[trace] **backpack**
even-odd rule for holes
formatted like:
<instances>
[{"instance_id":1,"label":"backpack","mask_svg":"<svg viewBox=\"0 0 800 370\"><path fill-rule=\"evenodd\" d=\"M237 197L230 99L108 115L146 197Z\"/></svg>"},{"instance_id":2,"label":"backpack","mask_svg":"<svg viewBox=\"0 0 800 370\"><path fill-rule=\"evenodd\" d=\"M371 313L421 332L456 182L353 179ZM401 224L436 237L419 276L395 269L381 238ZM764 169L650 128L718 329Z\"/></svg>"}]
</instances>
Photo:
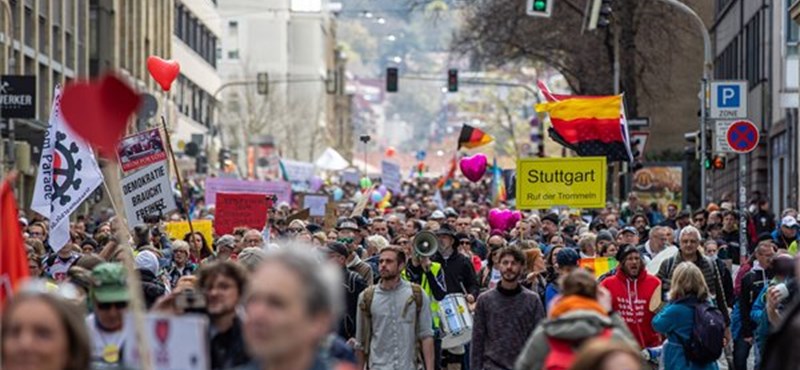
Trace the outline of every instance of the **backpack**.
<instances>
[{"instance_id":1,"label":"backpack","mask_svg":"<svg viewBox=\"0 0 800 370\"><path fill-rule=\"evenodd\" d=\"M713 362L720 358L723 351L723 345L725 333L725 321L721 310L716 307L705 302L700 302L695 297L690 297L679 300L675 302L685 304L693 308L694 311L693 324L691 336L688 340L678 337L681 344L684 350L685 357L691 362L703 365Z\"/></svg>"},{"instance_id":2,"label":"backpack","mask_svg":"<svg viewBox=\"0 0 800 370\"><path fill-rule=\"evenodd\" d=\"M359 307L361 311L362 315L361 323L365 329L364 334L365 342L361 344L364 355L364 360L368 367L369 362L370 346L372 333L371 328L372 322L371 307L377 285L371 285L364 290L363 295L363 299ZM410 305L414 303L416 308L415 321L414 319L415 338L418 337L418 322L423 303L423 290L418 284L410 283L412 290L412 294L407 301L400 316L405 316ZM419 345L417 342L417 348ZM417 352L419 354L419 348Z\"/></svg>"},{"instance_id":3,"label":"backpack","mask_svg":"<svg viewBox=\"0 0 800 370\"><path fill-rule=\"evenodd\" d=\"M611 328L606 327L595 337L588 337L575 341L563 340L547 336L547 340L549 347L549 351L544 363L543 370L566 370L571 367L575 360L576 352L585 341L595 338L610 339L612 335Z\"/></svg>"}]
</instances>

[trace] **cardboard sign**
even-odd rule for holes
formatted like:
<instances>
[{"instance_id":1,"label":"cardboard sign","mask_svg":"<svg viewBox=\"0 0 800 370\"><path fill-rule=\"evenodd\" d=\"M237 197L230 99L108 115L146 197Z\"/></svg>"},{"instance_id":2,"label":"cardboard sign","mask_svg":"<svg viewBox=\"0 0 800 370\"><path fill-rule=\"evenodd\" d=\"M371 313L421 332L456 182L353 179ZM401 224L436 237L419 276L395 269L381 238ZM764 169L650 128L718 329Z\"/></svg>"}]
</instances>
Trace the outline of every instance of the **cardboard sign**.
<instances>
[{"instance_id":1,"label":"cardboard sign","mask_svg":"<svg viewBox=\"0 0 800 370\"><path fill-rule=\"evenodd\" d=\"M309 208L310 216L315 217L321 217L325 216L326 212L326 206L329 201L329 196L322 194L305 194L303 197L303 203L302 208Z\"/></svg>"},{"instance_id":2,"label":"cardboard sign","mask_svg":"<svg viewBox=\"0 0 800 370\"><path fill-rule=\"evenodd\" d=\"M164 215L177 209L171 187L169 172L166 166L166 161L151 165L122 179L120 183L127 221L129 225L133 226L146 223L144 219L148 216L157 216Z\"/></svg>"},{"instance_id":3,"label":"cardboard sign","mask_svg":"<svg viewBox=\"0 0 800 370\"><path fill-rule=\"evenodd\" d=\"M311 180L314 176L314 165L311 163L291 160L285 159L281 159L281 163L288 179L291 182L307 182Z\"/></svg>"},{"instance_id":4,"label":"cardboard sign","mask_svg":"<svg viewBox=\"0 0 800 370\"><path fill-rule=\"evenodd\" d=\"M165 232L171 239L182 240L190 231L189 223L186 221L178 221L176 222L167 222L165 226ZM195 232L200 232L204 237L208 246L213 246L213 224L211 220L193 220L192 225Z\"/></svg>"},{"instance_id":5,"label":"cardboard sign","mask_svg":"<svg viewBox=\"0 0 800 370\"><path fill-rule=\"evenodd\" d=\"M360 174L357 170L353 169L349 169L342 172L341 173L341 181L343 184L350 183L348 184L358 185L360 180Z\"/></svg>"},{"instance_id":6,"label":"cardboard sign","mask_svg":"<svg viewBox=\"0 0 800 370\"><path fill-rule=\"evenodd\" d=\"M324 227L327 231L336 228L337 216L336 212L337 208L336 204L332 202L326 203L326 212L324 218Z\"/></svg>"},{"instance_id":7,"label":"cardboard sign","mask_svg":"<svg viewBox=\"0 0 800 370\"><path fill-rule=\"evenodd\" d=\"M373 185L368 188L368 190L362 193L361 197L355 206L350 216L351 217L361 216L369 201L370 195L375 189L375 185Z\"/></svg>"},{"instance_id":8,"label":"cardboard sign","mask_svg":"<svg viewBox=\"0 0 800 370\"><path fill-rule=\"evenodd\" d=\"M209 369L211 365L207 346L208 330L208 322L205 316L197 314L177 316L151 313L147 313L145 317L145 340L150 343L151 368L157 370L202 370ZM126 368L143 368L139 354L132 317L129 314L126 318L125 331L124 361Z\"/></svg>"},{"instance_id":9,"label":"cardboard sign","mask_svg":"<svg viewBox=\"0 0 800 370\"><path fill-rule=\"evenodd\" d=\"M257 194L229 193L217 193L216 198L216 206L214 228L217 235L231 234L236 227L244 226L258 230L263 229L268 217L268 211L271 206L271 198L263 195Z\"/></svg>"},{"instance_id":10,"label":"cardboard sign","mask_svg":"<svg viewBox=\"0 0 800 370\"><path fill-rule=\"evenodd\" d=\"M518 160L517 165L516 194L516 208L521 209L541 209L561 206L579 208L605 208L606 192L606 180L607 166L605 157L577 157L575 158L547 158L525 159Z\"/></svg>"},{"instance_id":11,"label":"cardboard sign","mask_svg":"<svg viewBox=\"0 0 800 370\"><path fill-rule=\"evenodd\" d=\"M158 129L152 129L122 139L117 148L118 157L122 168L125 173L158 162L166 160L167 156L163 142Z\"/></svg>"},{"instance_id":12,"label":"cardboard sign","mask_svg":"<svg viewBox=\"0 0 800 370\"><path fill-rule=\"evenodd\" d=\"M401 193L402 187L402 177L399 165L395 163L387 161L382 161L382 177L381 175L382 182L392 193L397 194Z\"/></svg>"},{"instance_id":13,"label":"cardboard sign","mask_svg":"<svg viewBox=\"0 0 800 370\"><path fill-rule=\"evenodd\" d=\"M310 210L307 208L300 211L294 213L290 215L286 218L287 223L289 223L295 220L303 220L303 221L307 220L310 216Z\"/></svg>"},{"instance_id":14,"label":"cardboard sign","mask_svg":"<svg viewBox=\"0 0 800 370\"><path fill-rule=\"evenodd\" d=\"M213 205L216 201L216 195L218 192L235 193L260 194L264 195L273 194L277 197L277 202L285 202L291 205L292 196L291 183L282 181L252 181L223 178L207 178L205 186L205 201L207 205Z\"/></svg>"}]
</instances>

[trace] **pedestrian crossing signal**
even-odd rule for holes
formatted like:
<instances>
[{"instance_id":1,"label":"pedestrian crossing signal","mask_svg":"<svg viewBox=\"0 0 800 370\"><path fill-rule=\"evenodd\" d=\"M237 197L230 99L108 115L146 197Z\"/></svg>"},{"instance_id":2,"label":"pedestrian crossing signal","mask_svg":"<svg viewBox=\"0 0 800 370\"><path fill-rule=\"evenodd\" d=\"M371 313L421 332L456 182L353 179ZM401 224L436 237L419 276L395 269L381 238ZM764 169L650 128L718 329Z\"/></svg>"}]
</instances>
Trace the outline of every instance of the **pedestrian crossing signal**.
<instances>
[{"instance_id":1,"label":"pedestrian crossing signal","mask_svg":"<svg viewBox=\"0 0 800 370\"><path fill-rule=\"evenodd\" d=\"M724 170L726 167L726 159L724 156L716 155L712 157L711 156L707 156L703 164L703 165L706 170Z\"/></svg>"},{"instance_id":2,"label":"pedestrian crossing signal","mask_svg":"<svg viewBox=\"0 0 800 370\"><path fill-rule=\"evenodd\" d=\"M399 77L398 72L398 68L394 67L389 67L386 71L386 92L398 92L398 79Z\"/></svg>"}]
</instances>

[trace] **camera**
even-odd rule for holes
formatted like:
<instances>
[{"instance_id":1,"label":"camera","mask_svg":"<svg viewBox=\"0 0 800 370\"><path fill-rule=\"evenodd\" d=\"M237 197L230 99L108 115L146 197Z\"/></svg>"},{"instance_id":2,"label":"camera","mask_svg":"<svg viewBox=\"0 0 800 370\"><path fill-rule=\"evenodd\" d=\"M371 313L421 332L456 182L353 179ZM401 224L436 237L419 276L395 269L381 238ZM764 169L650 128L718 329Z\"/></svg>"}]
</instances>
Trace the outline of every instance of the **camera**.
<instances>
[{"instance_id":1,"label":"camera","mask_svg":"<svg viewBox=\"0 0 800 370\"><path fill-rule=\"evenodd\" d=\"M360 141L366 144L367 143L371 140L371 139L370 135L360 135L359 140L360 138Z\"/></svg>"},{"instance_id":2,"label":"camera","mask_svg":"<svg viewBox=\"0 0 800 370\"><path fill-rule=\"evenodd\" d=\"M206 312L207 304L205 295L193 289L185 289L179 293L175 298L175 307L181 310L185 313L196 313L205 314Z\"/></svg>"}]
</instances>

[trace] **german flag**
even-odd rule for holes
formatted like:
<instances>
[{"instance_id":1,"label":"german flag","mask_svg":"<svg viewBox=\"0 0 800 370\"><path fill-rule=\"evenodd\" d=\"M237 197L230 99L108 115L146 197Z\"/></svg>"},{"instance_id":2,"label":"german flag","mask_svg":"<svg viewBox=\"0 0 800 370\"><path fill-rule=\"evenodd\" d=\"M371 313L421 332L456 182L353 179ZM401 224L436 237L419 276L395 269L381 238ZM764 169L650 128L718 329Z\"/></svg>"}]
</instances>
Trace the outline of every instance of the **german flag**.
<instances>
[{"instance_id":1,"label":"german flag","mask_svg":"<svg viewBox=\"0 0 800 370\"><path fill-rule=\"evenodd\" d=\"M465 147L471 149L479 147L487 144L493 141L493 137L487 134L483 131L479 129L466 124L464 124L461 130L460 135L458 141L458 149Z\"/></svg>"},{"instance_id":2,"label":"german flag","mask_svg":"<svg viewBox=\"0 0 800 370\"><path fill-rule=\"evenodd\" d=\"M586 97L572 97L536 105L537 112L545 112L549 113L552 126L549 130L550 135L555 141L568 148L575 151L579 156L606 156L609 161L630 161L631 157L627 130L624 115L622 95Z\"/></svg>"}]
</instances>

